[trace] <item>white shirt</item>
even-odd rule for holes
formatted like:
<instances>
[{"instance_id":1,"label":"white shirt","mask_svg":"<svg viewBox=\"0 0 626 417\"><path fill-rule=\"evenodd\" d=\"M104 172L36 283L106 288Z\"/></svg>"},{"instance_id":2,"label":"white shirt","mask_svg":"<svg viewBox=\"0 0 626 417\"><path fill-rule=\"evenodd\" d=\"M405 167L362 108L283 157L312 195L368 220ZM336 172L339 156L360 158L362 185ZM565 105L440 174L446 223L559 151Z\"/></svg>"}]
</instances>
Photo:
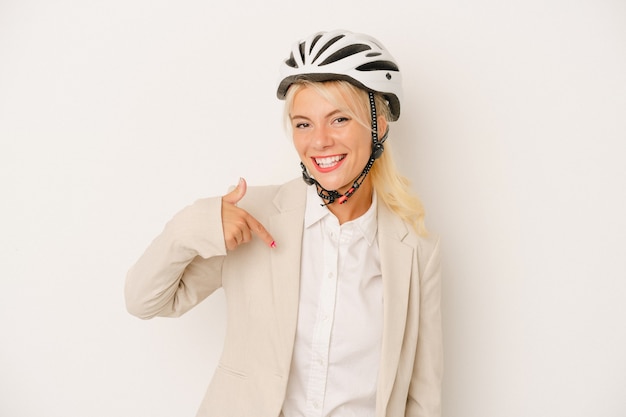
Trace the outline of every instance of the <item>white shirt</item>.
<instances>
[{"instance_id":1,"label":"white shirt","mask_svg":"<svg viewBox=\"0 0 626 417\"><path fill-rule=\"evenodd\" d=\"M374 192L372 205L366 213L357 219L340 225L336 217L322 203L314 187L308 187L302 250L299 311L296 338L283 412L285 417L366 417L375 415L376 393L382 338L383 316L383 293L379 251L376 237L377 231L376 197Z\"/></svg>"}]
</instances>

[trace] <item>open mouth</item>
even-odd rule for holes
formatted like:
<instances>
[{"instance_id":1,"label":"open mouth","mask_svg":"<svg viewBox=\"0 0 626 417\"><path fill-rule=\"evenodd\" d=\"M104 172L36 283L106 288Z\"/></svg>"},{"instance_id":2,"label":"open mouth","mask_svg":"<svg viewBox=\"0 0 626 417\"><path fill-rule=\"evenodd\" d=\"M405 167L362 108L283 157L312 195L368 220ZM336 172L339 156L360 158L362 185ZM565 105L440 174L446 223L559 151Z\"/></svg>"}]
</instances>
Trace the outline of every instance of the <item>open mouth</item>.
<instances>
[{"instance_id":1,"label":"open mouth","mask_svg":"<svg viewBox=\"0 0 626 417\"><path fill-rule=\"evenodd\" d=\"M340 164L342 160L346 157L346 154L342 154L340 155L336 155L324 157L313 157L312 159L319 170L324 171L331 170Z\"/></svg>"}]
</instances>

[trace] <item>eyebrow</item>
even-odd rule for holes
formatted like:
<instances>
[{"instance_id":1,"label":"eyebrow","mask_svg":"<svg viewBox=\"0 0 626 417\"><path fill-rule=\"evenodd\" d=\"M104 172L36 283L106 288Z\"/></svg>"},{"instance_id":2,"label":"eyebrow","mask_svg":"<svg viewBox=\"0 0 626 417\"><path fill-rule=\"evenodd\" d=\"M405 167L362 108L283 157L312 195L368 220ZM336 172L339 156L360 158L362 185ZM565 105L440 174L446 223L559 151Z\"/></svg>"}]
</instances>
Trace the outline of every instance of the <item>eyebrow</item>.
<instances>
[{"instance_id":1,"label":"eyebrow","mask_svg":"<svg viewBox=\"0 0 626 417\"><path fill-rule=\"evenodd\" d=\"M289 116L291 120L296 119L302 119L311 120L307 117L302 115L292 115L290 114ZM325 118L329 118L339 113L345 113L338 109L332 111L325 116Z\"/></svg>"}]
</instances>

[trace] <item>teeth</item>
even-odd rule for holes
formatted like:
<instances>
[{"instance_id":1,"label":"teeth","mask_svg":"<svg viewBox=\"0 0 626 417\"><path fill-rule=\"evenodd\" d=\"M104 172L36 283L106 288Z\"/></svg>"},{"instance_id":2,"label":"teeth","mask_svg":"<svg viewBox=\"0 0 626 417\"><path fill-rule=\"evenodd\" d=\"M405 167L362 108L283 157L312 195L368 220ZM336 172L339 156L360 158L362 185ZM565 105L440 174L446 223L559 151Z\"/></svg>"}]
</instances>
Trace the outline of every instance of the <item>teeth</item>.
<instances>
[{"instance_id":1,"label":"teeth","mask_svg":"<svg viewBox=\"0 0 626 417\"><path fill-rule=\"evenodd\" d=\"M335 155L337 156L333 156L321 158L315 158L315 162L322 168L327 168L331 167L335 165L345 157L345 155Z\"/></svg>"}]
</instances>

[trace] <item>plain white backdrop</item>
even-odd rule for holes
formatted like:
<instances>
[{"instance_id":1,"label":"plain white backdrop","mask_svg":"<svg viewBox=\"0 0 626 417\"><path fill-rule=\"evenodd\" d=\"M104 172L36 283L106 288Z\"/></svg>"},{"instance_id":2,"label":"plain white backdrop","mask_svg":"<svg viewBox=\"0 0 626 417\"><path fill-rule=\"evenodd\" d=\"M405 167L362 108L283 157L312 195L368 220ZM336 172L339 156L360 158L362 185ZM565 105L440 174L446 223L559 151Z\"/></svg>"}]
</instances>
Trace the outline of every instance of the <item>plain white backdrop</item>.
<instances>
[{"instance_id":1,"label":"plain white backdrop","mask_svg":"<svg viewBox=\"0 0 626 417\"><path fill-rule=\"evenodd\" d=\"M454 1L358 0L306 2L282 0L229 2L149 0L0 0L0 417L152 417L193 416L216 365L224 332L224 296L219 292L182 318L142 321L125 313L123 286L126 271L174 213L199 197L222 194L243 175L252 185L282 182L300 174L296 156L282 127L282 103L274 98L278 66L295 40L319 30L340 28L369 33L382 40L398 60L406 82L402 117L391 129L397 161L426 205L428 228L443 237L445 354L444 417L624 417L626 411L626 4L620 0L496 0Z\"/></svg>"}]
</instances>

